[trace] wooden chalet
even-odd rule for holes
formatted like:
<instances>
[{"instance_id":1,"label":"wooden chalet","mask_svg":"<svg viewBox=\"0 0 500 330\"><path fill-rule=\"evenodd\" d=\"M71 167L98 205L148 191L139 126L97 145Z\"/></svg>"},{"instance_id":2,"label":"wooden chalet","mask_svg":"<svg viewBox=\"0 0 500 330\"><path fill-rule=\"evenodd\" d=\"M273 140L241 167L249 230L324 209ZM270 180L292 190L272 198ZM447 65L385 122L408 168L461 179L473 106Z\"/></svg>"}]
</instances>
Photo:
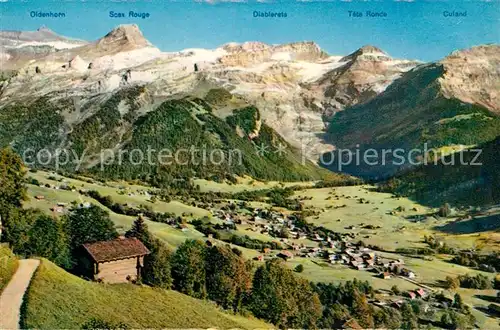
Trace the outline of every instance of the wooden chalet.
<instances>
[{"instance_id":1,"label":"wooden chalet","mask_svg":"<svg viewBox=\"0 0 500 330\"><path fill-rule=\"evenodd\" d=\"M110 283L118 283L134 281L139 278L141 269L144 264L144 257L150 253L150 252L138 238L120 238L114 240L83 244L83 251L81 261L82 268L85 274L95 280Z\"/></svg>"},{"instance_id":2,"label":"wooden chalet","mask_svg":"<svg viewBox=\"0 0 500 330\"><path fill-rule=\"evenodd\" d=\"M277 254L277 257L281 258L286 261L289 259L292 259L294 255L293 254L293 253L287 250L284 250Z\"/></svg>"}]
</instances>

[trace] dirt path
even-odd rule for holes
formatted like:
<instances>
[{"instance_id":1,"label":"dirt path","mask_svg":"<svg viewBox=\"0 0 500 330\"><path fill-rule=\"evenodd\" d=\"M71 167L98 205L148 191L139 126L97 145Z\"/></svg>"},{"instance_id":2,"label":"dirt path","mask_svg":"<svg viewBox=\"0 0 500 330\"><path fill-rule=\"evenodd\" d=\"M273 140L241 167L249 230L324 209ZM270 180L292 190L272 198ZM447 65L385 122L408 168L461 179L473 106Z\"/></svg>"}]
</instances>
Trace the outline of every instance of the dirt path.
<instances>
[{"instance_id":1,"label":"dirt path","mask_svg":"<svg viewBox=\"0 0 500 330\"><path fill-rule=\"evenodd\" d=\"M414 284L429 290L429 291L433 292L437 291L436 289L423 284L416 281L403 276L397 276L400 278Z\"/></svg>"},{"instance_id":2,"label":"dirt path","mask_svg":"<svg viewBox=\"0 0 500 330\"><path fill-rule=\"evenodd\" d=\"M40 262L39 260L31 259L19 260L19 266L13 277L5 288L0 297L0 329L19 329L20 310L23 300L24 293L28 287L32 277Z\"/></svg>"}]
</instances>

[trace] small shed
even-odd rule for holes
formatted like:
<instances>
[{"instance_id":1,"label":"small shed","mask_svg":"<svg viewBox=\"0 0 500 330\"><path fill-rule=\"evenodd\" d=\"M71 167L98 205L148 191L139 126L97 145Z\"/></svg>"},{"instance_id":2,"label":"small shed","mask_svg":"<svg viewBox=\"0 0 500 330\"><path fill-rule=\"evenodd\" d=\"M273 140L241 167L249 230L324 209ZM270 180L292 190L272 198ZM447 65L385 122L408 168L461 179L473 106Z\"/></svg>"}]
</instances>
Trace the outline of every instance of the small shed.
<instances>
[{"instance_id":1,"label":"small shed","mask_svg":"<svg viewBox=\"0 0 500 330\"><path fill-rule=\"evenodd\" d=\"M122 283L136 280L139 278L141 269L144 264L144 257L150 253L150 252L139 239L133 237L131 238L121 238L113 240L82 244L84 252L82 265L88 275L95 280L110 283Z\"/></svg>"}]
</instances>

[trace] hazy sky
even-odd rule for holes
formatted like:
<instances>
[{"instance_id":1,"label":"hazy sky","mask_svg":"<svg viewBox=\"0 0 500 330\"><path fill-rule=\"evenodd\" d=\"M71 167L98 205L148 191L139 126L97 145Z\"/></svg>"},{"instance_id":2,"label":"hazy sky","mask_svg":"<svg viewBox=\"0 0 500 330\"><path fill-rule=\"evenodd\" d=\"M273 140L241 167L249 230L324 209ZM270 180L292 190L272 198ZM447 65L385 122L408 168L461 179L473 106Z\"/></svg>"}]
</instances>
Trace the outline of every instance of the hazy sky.
<instances>
[{"instance_id":1,"label":"hazy sky","mask_svg":"<svg viewBox=\"0 0 500 330\"><path fill-rule=\"evenodd\" d=\"M500 43L500 1L374 1L304 1L246 2L224 1L215 3L182 1L43 1L0 0L0 30L33 30L45 25L60 34L80 39L93 40L100 38L117 25L127 23L137 23L147 39L164 51L173 51L189 48L214 48L230 41L242 42L256 40L272 44L308 40L316 41L324 50L333 55L344 55L364 45L370 44L381 48L394 57L417 59L428 61L440 59L454 50L486 43ZM130 10L137 12L146 12L151 15L148 19L110 18L109 11L122 12L128 16ZM348 15L349 11L361 11L386 12L387 18L353 18ZM66 18L30 18L30 11L65 12ZM287 12L287 18L254 18L252 13L256 11ZM467 17L443 17L443 11L467 11Z\"/></svg>"}]
</instances>

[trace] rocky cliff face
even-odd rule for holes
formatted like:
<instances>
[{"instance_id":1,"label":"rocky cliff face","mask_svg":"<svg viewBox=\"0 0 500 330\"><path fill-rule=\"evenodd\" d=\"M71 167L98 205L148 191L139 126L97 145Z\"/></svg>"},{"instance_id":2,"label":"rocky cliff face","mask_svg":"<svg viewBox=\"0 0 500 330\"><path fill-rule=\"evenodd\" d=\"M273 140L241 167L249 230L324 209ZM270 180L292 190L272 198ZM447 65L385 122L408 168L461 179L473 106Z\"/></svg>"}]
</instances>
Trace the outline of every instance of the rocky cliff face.
<instances>
[{"instance_id":1,"label":"rocky cliff face","mask_svg":"<svg viewBox=\"0 0 500 330\"><path fill-rule=\"evenodd\" d=\"M87 42L66 37L57 34L44 25L35 31L0 31L0 67L4 70L17 70L29 61L34 59L43 57L47 55L61 50L74 48L87 44Z\"/></svg>"},{"instance_id":2,"label":"rocky cliff face","mask_svg":"<svg viewBox=\"0 0 500 330\"><path fill-rule=\"evenodd\" d=\"M459 99L464 102L474 104L479 104L489 109L496 114L500 114L500 46L492 45L474 47L466 50L455 51L451 54L441 61L446 71L440 81L441 87L444 95L449 98L454 97Z\"/></svg>"},{"instance_id":3,"label":"rocky cliff face","mask_svg":"<svg viewBox=\"0 0 500 330\"><path fill-rule=\"evenodd\" d=\"M113 51L119 52L128 51L145 47L150 47L152 46L139 29L137 25L121 25L111 31L92 45L89 47L96 47L96 48L106 52Z\"/></svg>"},{"instance_id":4,"label":"rocky cliff face","mask_svg":"<svg viewBox=\"0 0 500 330\"><path fill-rule=\"evenodd\" d=\"M77 105L78 111L65 113L64 120L70 126L94 115L94 102L103 102L121 90L135 86L143 86L148 101L140 104L133 116L141 116L153 110L160 102L189 95L204 97L211 88L227 89L237 101L213 109L216 115L223 117L233 108L240 105L255 105L260 111L262 122L273 128L292 145L305 151L312 160L320 154L335 147L337 141L322 138L332 117L350 107L367 103L384 94L387 88L421 64L416 61L395 59L374 46L365 46L346 56L329 56L314 42L302 42L280 45L268 45L260 42L228 43L214 50L190 49L177 52L165 53L151 45L136 25L121 25L95 42L70 41L45 30L27 38L23 32L0 33L0 39L17 40L16 47L27 48L34 38L39 42L64 42L72 45L60 50L53 48L46 52L21 56L11 52L0 53L3 68L15 68L14 76L0 82L0 108L17 102L22 103L44 96L54 100L68 100ZM441 62L446 73L439 80L443 95L457 98L468 103L479 104L498 113L498 47L486 46L452 54Z\"/></svg>"},{"instance_id":5,"label":"rocky cliff face","mask_svg":"<svg viewBox=\"0 0 500 330\"><path fill-rule=\"evenodd\" d=\"M359 146L363 149L401 149L406 151L433 148L442 156L460 150L487 143L500 135L500 124L498 91L500 86L500 60L498 56L500 45L487 45L456 52L439 62L421 65L411 70L392 83L385 91L366 102L357 105L337 114L331 119L328 131L328 140L333 144L344 149ZM402 169L401 164L396 166L352 166L345 170L353 174L371 176L388 176ZM407 158L403 168L411 162ZM430 156L420 153L420 157L424 158ZM413 164L418 159L412 159Z\"/></svg>"},{"instance_id":6,"label":"rocky cliff face","mask_svg":"<svg viewBox=\"0 0 500 330\"><path fill-rule=\"evenodd\" d=\"M326 114L330 116L343 109L369 100L385 90L393 81L409 70L420 64L418 61L402 60L394 59L381 50L373 46L364 46L351 54L340 59L340 62L344 64L327 73L311 85L311 89L315 90L319 97L323 96L324 99L323 104Z\"/></svg>"},{"instance_id":7,"label":"rocky cliff face","mask_svg":"<svg viewBox=\"0 0 500 330\"><path fill-rule=\"evenodd\" d=\"M263 62L276 61L305 61L312 62L329 57L326 53L322 51L318 45L313 42L300 42L274 46L267 45L259 42L248 42L240 45L236 44L228 44L223 47L229 54L223 56L218 60L222 65L230 67L232 66L249 67Z\"/></svg>"}]
</instances>

